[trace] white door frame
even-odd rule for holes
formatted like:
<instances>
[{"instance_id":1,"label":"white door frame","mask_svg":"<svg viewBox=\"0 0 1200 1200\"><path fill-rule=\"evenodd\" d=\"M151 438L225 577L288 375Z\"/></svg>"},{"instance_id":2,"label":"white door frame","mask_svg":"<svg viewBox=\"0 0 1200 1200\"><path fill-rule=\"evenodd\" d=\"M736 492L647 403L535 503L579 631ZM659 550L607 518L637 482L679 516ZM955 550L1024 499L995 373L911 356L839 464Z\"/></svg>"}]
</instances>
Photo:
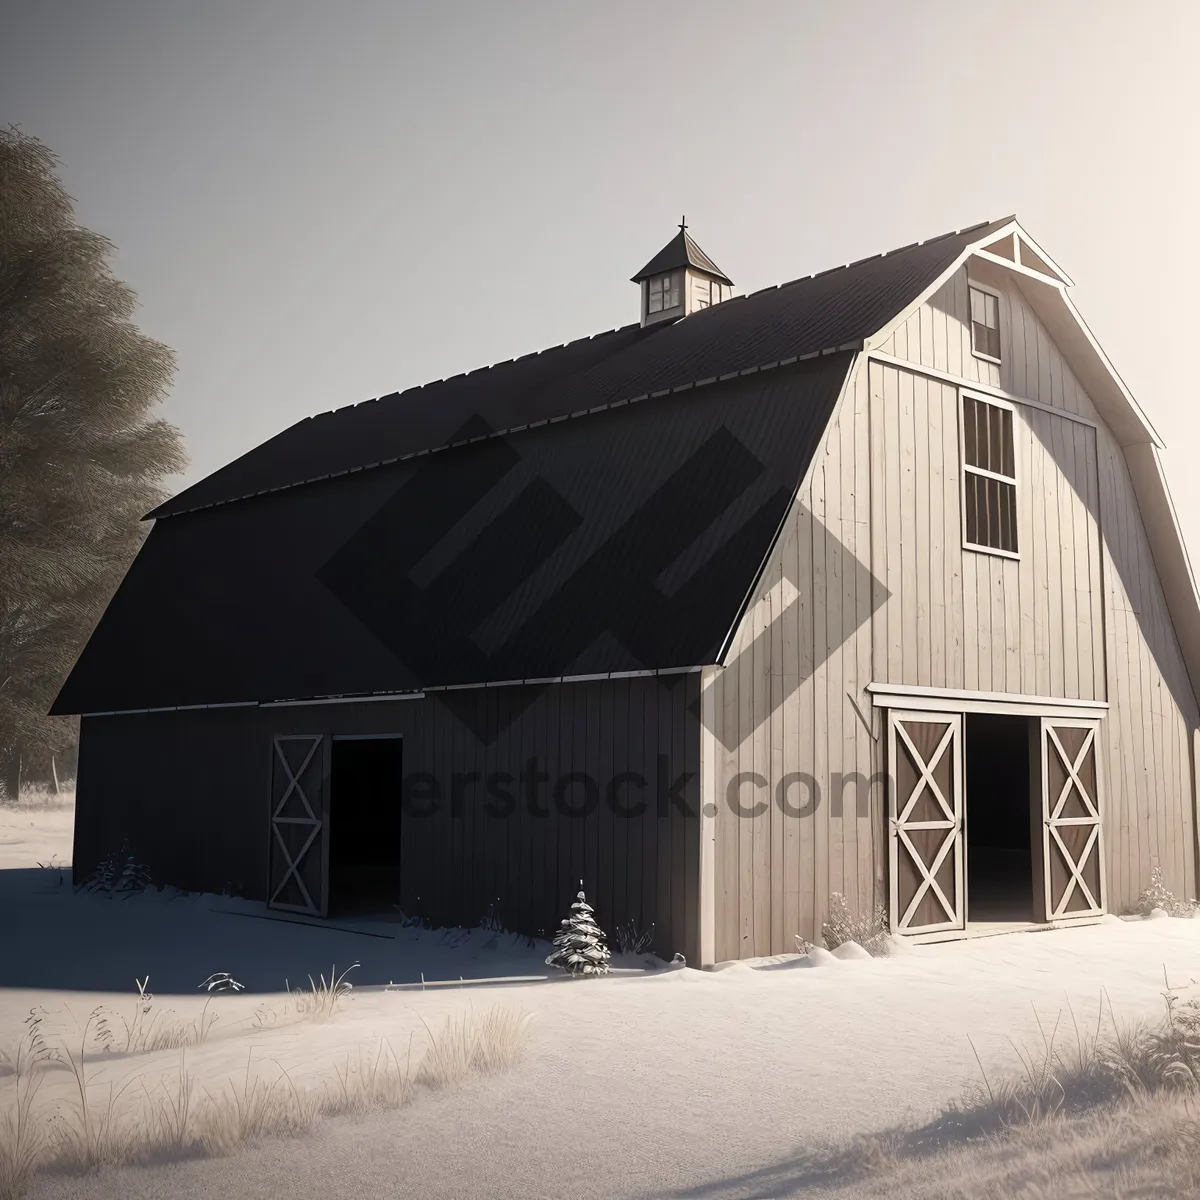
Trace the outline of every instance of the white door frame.
<instances>
[{"instance_id":1,"label":"white door frame","mask_svg":"<svg viewBox=\"0 0 1200 1200\"><path fill-rule=\"evenodd\" d=\"M893 933L926 934L964 930L966 918L963 771L963 713L947 710L889 708L887 719L887 754L889 861L889 919ZM946 724L946 732L927 759L916 749L903 726L907 722ZM926 863L908 836L908 831L940 830L949 832L932 863ZM920 774L915 787L907 796L898 796L895 766L901 742ZM913 898L900 912L899 869L902 853L923 877ZM931 893L947 916L944 920L913 927L911 921L920 902ZM928 821L913 821L909 815L922 792L931 795L944 815ZM931 774L947 753L952 754L950 797L944 796ZM953 855L955 897L948 898L935 880L947 856Z\"/></svg>"},{"instance_id":2,"label":"white door frame","mask_svg":"<svg viewBox=\"0 0 1200 1200\"><path fill-rule=\"evenodd\" d=\"M1043 920L1052 924L1094 920L1107 912L1106 852L1104 810L1104 784L1099 720L1045 716L1039 721L1036 772L1040 781L1041 870L1041 895L1036 897ZM1093 830L1080 857L1083 864L1092 853L1097 856L1098 895L1093 896L1084 878L1081 862L1074 860L1058 835L1058 828L1090 826ZM1058 903L1054 902L1050 865L1054 853L1065 861L1071 876ZM1054 731L1063 727L1086 730L1079 754L1072 757ZM1058 796L1050 796L1049 761L1051 753L1060 760L1067 776ZM1063 817L1059 815L1072 789L1079 793L1090 814L1083 817ZM1090 751L1094 765L1095 795L1090 795L1076 772ZM1081 892L1091 904L1087 909L1066 910L1066 903Z\"/></svg>"}]
</instances>

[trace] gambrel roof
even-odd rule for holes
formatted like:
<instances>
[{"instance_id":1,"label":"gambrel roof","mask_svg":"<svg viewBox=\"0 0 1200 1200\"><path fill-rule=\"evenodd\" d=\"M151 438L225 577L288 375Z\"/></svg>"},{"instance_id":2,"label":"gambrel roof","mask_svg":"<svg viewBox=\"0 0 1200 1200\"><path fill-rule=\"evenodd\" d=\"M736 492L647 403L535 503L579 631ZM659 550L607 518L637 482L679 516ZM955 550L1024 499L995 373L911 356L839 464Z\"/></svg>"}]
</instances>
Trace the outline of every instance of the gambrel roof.
<instances>
[{"instance_id":1,"label":"gambrel roof","mask_svg":"<svg viewBox=\"0 0 1200 1200\"><path fill-rule=\"evenodd\" d=\"M844 352L651 401L618 406L583 420L541 425L509 438L485 438L450 450L157 522L55 704L55 712L90 712L416 690L427 687L677 668L715 659L820 441L854 357Z\"/></svg>"},{"instance_id":2,"label":"gambrel roof","mask_svg":"<svg viewBox=\"0 0 1200 1200\"><path fill-rule=\"evenodd\" d=\"M1027 263L1004 260L1125 451L1193 687L1200 692L1200 604L1157 457L1158 439L1069 301L1064 275L1011 218L1004 218L724 302L672 323L622 329L301 421L154 510L157 522L54 705L55 714L388 693L438 686L685 668L715 662L741 614L861 353L878 345L972 255L1027 244Z\"/></svg>"},{"instance_id":3,"label":"gambrel roof","mask_svg":"<svg viewBox=\"0 0 1200 1200\"><path fill-rule=\"evenodd\" d=\"M844 347L857 347L915 299L977 240L1007 223L994 221L730 300L677 321L643 327L633 325L301 421L187 489L148 515L159 519L445 448L459 438L466 422L474 419L473 437L485 428L497 434L514 433L542 422L581 417L613 405L716 381Z\"/></svg>"}]
</instances>

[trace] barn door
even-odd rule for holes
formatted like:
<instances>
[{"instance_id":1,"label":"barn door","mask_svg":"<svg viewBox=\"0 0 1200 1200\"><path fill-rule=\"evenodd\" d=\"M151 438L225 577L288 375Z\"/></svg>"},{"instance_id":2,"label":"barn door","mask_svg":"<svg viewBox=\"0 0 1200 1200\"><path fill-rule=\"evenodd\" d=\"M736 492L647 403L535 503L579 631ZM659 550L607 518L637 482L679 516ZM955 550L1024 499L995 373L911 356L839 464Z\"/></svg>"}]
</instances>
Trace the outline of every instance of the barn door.
<instances>
[{"instance_id":1,"label":"barn door","mask_svg":"<svg viewBox=\"0 0 1200 1200\"><path fill-rule=\"evenodd\" d=\"M328 818L329 738L319 735L273 736L272 749L268 907L326 916L328 907Z\"/></svg>"},{"instance_id":2,"label":"barn door","mask_svg":"<svg viewBox=\"0 0 1200 1200\"><path fill-rule=\"evenodd\" d=\"M913 934L965 928L964 904L962 719L961 713L888 711L891 927L895 932Z\"/></svg>"},{"instance_id":3,"label":"barn door","mask_svg":"<svg viewBox=\"0 0 1200 1200\"><path fill-rule=\"evenodd\" d=\"M1097 721L1042 717L1040 721L1040 758L1042 837L1040 900L1044 903L1044 918L1050 921L1102 914L1105 910L1104 853L1097 762Z\"/></svg>"}]
</instances>

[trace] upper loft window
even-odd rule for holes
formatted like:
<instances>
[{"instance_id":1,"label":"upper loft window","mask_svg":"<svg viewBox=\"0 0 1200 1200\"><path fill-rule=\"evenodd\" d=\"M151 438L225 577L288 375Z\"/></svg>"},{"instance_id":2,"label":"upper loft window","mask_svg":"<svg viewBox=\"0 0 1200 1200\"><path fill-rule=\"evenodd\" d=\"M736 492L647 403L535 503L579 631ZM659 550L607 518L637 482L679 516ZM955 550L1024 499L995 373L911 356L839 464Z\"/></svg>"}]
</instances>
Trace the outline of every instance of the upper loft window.
<instances>
[{"instance_id":1,"label":"upper loft window","mask_svg":"<svg viewBox=\"0 0 1200 1200\"><path fill-rule=\"evenodd\" d=\"M695 309L708 308L714 301L713 291L715 286L709 280L696 278L693 282L693 303Z\"/></svg>"},{"instance_id":2,"label":"upper loft window","mask_svg":"<svg viewBox=\"0 0 1200 1200\"><path fill-rule=\"evenodd\" d=\"M999 298L997 294L973 284L969 287L972 346L973 354L997 363L1001 362L1000 324L999 319Z\"/></svg>"},{"instance_id":3,"label":"upper loft window","mask_svg":"<svg viewBox=\"0 0 1200 1200\"><path fill-rule=\"evenodd\" d=\"M679 273L671 273L652 278L648 282L648 313L655 313L671 309L681 304Z\"/></svg>"},{"instance_id":4,"label":"upper loft window","mask_svg":"<svg viewBox=\"0 0 1200 1200\"><path fill-rule=\"evenodd\" d=\"M964 546L1015 557L1018 553L1016 490L1017 483L1012 409L965 394L962 401L963 500Z\"/></svg>"}]
</instances>

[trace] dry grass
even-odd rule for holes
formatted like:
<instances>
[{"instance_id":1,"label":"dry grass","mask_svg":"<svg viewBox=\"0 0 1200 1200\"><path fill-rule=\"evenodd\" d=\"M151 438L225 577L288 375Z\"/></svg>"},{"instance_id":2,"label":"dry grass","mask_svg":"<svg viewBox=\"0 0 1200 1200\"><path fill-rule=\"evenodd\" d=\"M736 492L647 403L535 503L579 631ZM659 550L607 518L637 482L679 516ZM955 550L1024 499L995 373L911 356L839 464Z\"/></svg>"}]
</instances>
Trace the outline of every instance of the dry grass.
<instances>
[{"instance_id":1,"label":"dry grass","mask_svg":"<svg viewBox=\"0 0 1200 1200\"><path fill-rule=\"evenodd\" d=\"M82 1171L228 1152L265 1138L305 1133L324 1117L361 1114L376 1108L399 1109L413 1100L419 1085L437 1090L462 1083L471 1075L498 1072L515 1065L527 1047L529 1017L515 1009L501 1008L448 1019L440 1031L432 1032L421 1060L414 1066L412 1037L402 1058L385 1038L334 1064L333 1076L314 1084L298 1084L276 1060L256 1061L249 1050L244 1071L212 1089L202 1086L188 1067L186 1048L180 1048L178 1068L148 1086L145 1076L132 1072L120 1086L97 1084L88 1051L95 1043L96 1013L91 1014L75 1046L59 1045L47 1051L41 1021L29 1026L22 1047L9 1058L11 1073L4 1110L0 1110L0 1200L21 1196L32 1174L48 1168ZM73 1085L70 1101L40 1107L35 1103L47 1067L69 1070ZM317 987L313 995L336 994L336 986Z\"/></svg>"},{"instance_id":2,"label":"dry grass","mask_svg":"<svg viewBox=\"0 0 1200 1200\"><path fill-rule=\"evenodd\" d=\"M1141 891L1132 911L1143 916L1149 916L1157 910L1174 917L1191 918L1196 917L1200 909L1195 898L1184 901L1179 900L1167 887L1163 879L1160 865L1156 861L1152 866L1150 884Z\"/></svg>"},{"instance_id":3,"label":"dry grass","mask_svg":"<svg viewBox=\"0 0 1200 1200\"><path fill-rule=\"evenodd\" d=\"M22 1045L13 1058L5 1059L15 1077L11 1102L0 1115L0 1200L22 1194L30 1176L44 1155L46 1147L46 1130L35 1117L33 1106L44 1077L33 1073L28 1051Z\"/></svg>"},{"instance_id":4,"label":"dry grass","mask_svg":"<svg viewBox=\"0 0 1200 1200\"><path fill-rule=\"evenodd\" d=\"M309 987L292 989L289 982L285 982L290 999L298 1014L310 1020L321 1022L332 1020L344 1000L350 996L353 986L346 978L350 971L360 966L356 961L338 975L335 967L331 967L329 980L322 974L316 982L309 975Z\"/></svg>"},{"instance_id":5,"label":"dry grass","mask_svg":"<svg viewBox=\"0 0 1200 1200\"><path fill-rule=\"evenodd\" d=\"M0 807L12 810L25 811L50 811L71 809L75 807L75 783L71 781L61 785L59 792L55 792L52 786L44 785L27 785L22 787L16 803L6 798L0 801Z\"/></svg>"},{"instance_id":6,"label":"dry grass","mask_svg":"<svg viewBox=\"0 0 1200 1200\"><path fill-rule=\"evenodd\" d=\"M865 915L851 909L844 895L835 891L829 898L829 915L822 925L822 939L826 950L832 951L847 943L855 943L873 956L882 956L892 952L894 942L891 935L886 906L878 905L869 913ZM798 953L805 955L810 954L814 945L798 933L794 938Z\"/></svg>"},{"instance_id":7,"label":"dry grass","mask_svg":"<svg viewBox=\"0 0 1200 1200\"><path fill-rule=\"evenodd\" d=\"M421 1061L416 1081L432 1089L441 1089L456 1085L472 1073L491 1074L506 1070L522 1057L528 1045L530 1016L516 1009L499 1006L478 1017L473 1013L447 1019L439 1033L429 1032L430 1044Z\"/></svg>"},{"instance_id":8,"label":"dry grass","mask_svg":"<svg viewBox=\"0 0 1200 1200\"><path fill-rule=\"evenodd\" d=\"M127 1014L103 1005L92 1010L84 1027L83 1051L103 1051L125 1054L144 1054L204 1045L220 1015L211 1009L217 991L210 987L200 1014L191 1020L176 1017L173 1009L156 1009L154 995L148 990L149 976L135 981L137 998ZM26 1022L27 1031L38 1039L35 1044L45 1052L44 1034L41 1027L46 1014L44 1010L34 1009Z\"/></svg>"},{"instance_id":9,"label":"dry grass","mask_svg":"<svg viewBox=\"0 0 1200 1200\"><path fill-rule=\"evenodd\" d=\"M1082 1026L1070 1010L1050 1027L1038 1021L1038 1038L1032 1048L1012 1045L1017 1068L1002 1078L990 1079L980 1066L981 1082L927 1126L861 1137L798 1157L778 1169L779 1191L806 1190L818 1195L866 1197L918 1196L935 1200L1022 1197L1034 1200L1068 1197L1200 1196L1200 1001L1180 1002L1176 988L1164 988L1165 1014L1157 1024L1118 1022L1102 997L1095 1021Z\"/></svg>"},{"instance_id":10,"label":"dry grass","mask_svg":"<svg viewBox=\"0 0 1200 1200\"><path fill-rule=\"evenodd\" d=\"M1194 1197L1200 1194L1200 1124L1195 1105L1178 1096L1163 1094L1136 1100L1128 1099L1079 1114L1058 1116L924 1152L914 1151L904 1138L891 1134L860 1138L842 1147L802 1156L766 1173L763 1195L804 1194L842 1200L893 1200L898 1196L928 1200L1127 1200L1146 1197Z\"/></svg>"}]
</instances>

